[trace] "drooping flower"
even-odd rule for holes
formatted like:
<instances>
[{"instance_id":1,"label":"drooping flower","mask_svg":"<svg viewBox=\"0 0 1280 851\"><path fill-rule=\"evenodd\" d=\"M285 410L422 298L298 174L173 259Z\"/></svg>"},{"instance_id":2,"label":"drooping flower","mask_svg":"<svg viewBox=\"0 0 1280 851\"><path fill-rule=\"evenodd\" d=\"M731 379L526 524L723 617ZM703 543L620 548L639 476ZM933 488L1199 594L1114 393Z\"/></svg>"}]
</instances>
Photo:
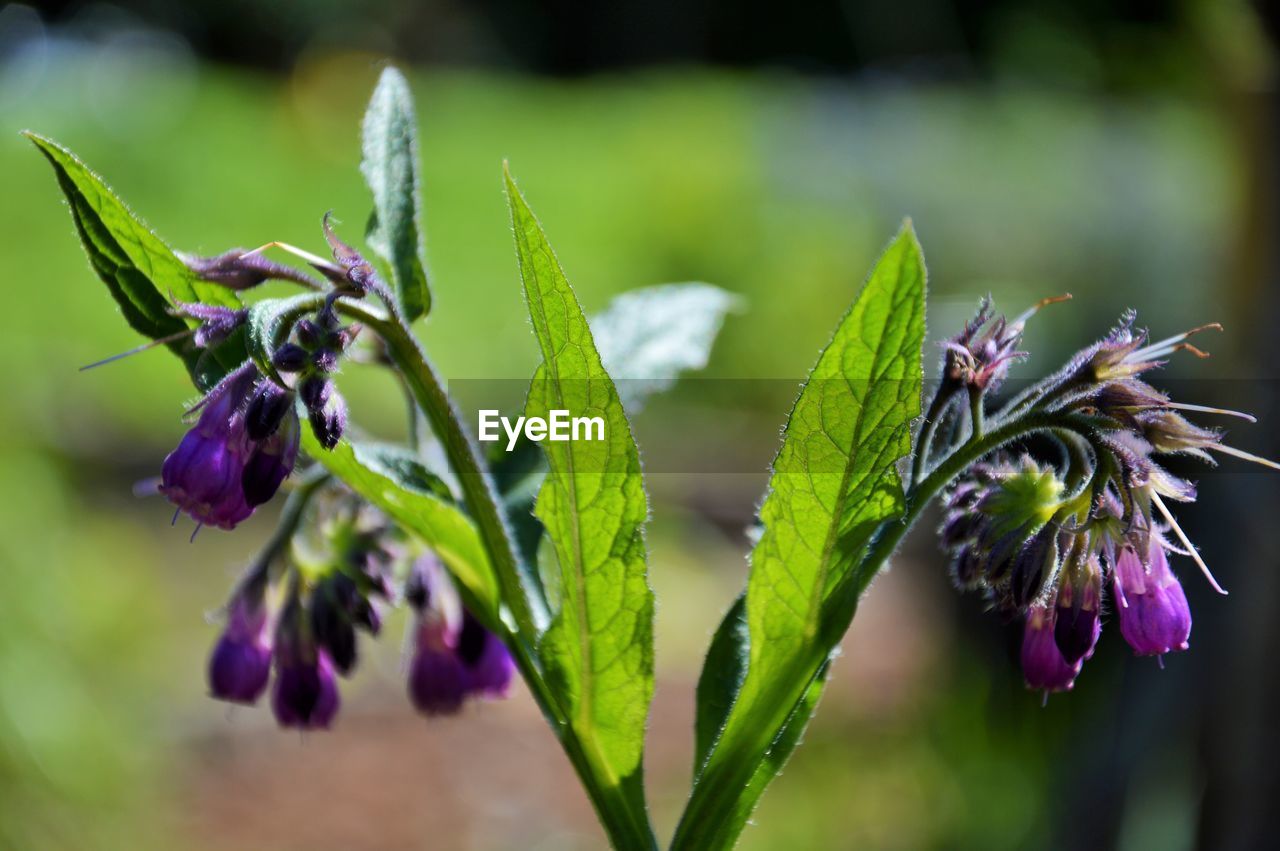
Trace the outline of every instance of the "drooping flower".
<instances>
[{"instance_id":1,"label":"drooping flower","mask_svg":"<svg viewBox=\"0 0 1280 851\"><path fill-rule=\"evenodd\" d=\"M468 673L468 690L472 693L495 698L505 697L514 675L515 665L509 650L492 632L487 629L468 611L464 610L463 621L458 638L457 654Z\"/></svg>"},{"instance_id":2,"label":"drooping flower","mask_svg":"<svg viewBox=\"0 0 1280 851\"><path fill-rule=\"evenodd\" d=\"M415 648L409 671L408 691L415 708L427 715L454 714L459 711L470 690L471 678L461 659L451 644L448 625L441 620L424 618L416 625Z\"/></svg>"},{"instance_id":3,"label":"drooping flower","mask_svg":"<svg viewBox=\"0 0 1280 851\"><path fill-rule=\"evenodd\" d=\"M415 708L427 715L453 714L460 710L466 700L473 697L501 698L506 695L516 669L507 646L462 606L444 570L432 556L425 556L416 562L406 588L406 599L415 611L414 652L409 668L408 691Z\"/></svg>"},{"instance_id":4,"label":"drooping flower","mask_svg":"<svg viewBox=\"0 0 1280 851\"><path fill-rule=\"evenodd\" d=\"M1021 663L1025 680L1028 688L1050 692L1070 690L1080 670L1080 663L1068 663L1059 649L1055 640L1055 609L1046 606L1034 605L1027 610L1021 654Z\"/></svg>"},{"instance_id":5,"label":"drooping flower","mask_svg":"<svg viewBox=\"0 0 1280 851\"><path fill-rule=\"evenodd\" d=\"M276 674L272 692L272 709L278 723L283 727L307 730L328 728L338 713L340 701L333 663L327 651L316 643L296 598L289 603L278 627L274 655Z\"/></svg>"},{"instance_id":6,"label":"drooping flower","mask_svg":"<svg viewBox=\"0 0 1280 851\"><path fill-rule=\"evenodd\" d=\"M221 700L245 704L255 703L266 689L270 671L272 654L268 632L268 612L263 592L264 581L254 579L237 591L228 607L227 624L210 657L208 675L211 696Z\"/></svg>"},{"instance_id":7,"label":"drooping flower","mask_svg":"<svg viewBox=\"0 0 1280 851\"><path fill-rule=\"evenodd\" d=\"M300 422L292 401L292 394L289 394L289 406L280 423L272 434L255 444L245 464L241 479L242 490L247 504L253 507L263 504L271 499L295 466L300 443Z\"/></svg>"},{"instance_id":8,"label":"drooping flower","mask_svg":"<svg viewBox=\"0 0 1280 851\"><path fill-rule=\"evenodd\" d=\"M1097 553L1088 551L1087 545L1081 540L1074 542L1076 550L1070 557L1059 587L1056 602L1054 638L1060 652L1068 664L1076 664L1091 658L1101 633L1102 572Z\"/></svg>"},{"instance_id":9,"label":"drooping flower","mask_svg":"<svg viewBox=\"0 0 1280 851\"><path fill-rule=\"evenodd\" d=\"M258 373L250 363L227 376L204 398L198 420L163 464L160 491L172 502L200 523L230 529L249 516L254 509L245 499L241 481L251 448L244 421L243 409Z\"/></svg>"},{"instance_id":10,"label":"drooping flower","mask_svg":"<svg viewBox=\"0 0 1280 851\"><path fill-rule=\"evenodd\" d=\"M1146 551L1140 554L1141 542L1123 547L1117 557L1113 578L1116 606L1122 635L1137 655L1160 655L1188 649L1191 626L1191 615L1184 591L1169 567L1164 544L1157 532L1149 531L1146 535Z\"/></svg>"}]
</instances>

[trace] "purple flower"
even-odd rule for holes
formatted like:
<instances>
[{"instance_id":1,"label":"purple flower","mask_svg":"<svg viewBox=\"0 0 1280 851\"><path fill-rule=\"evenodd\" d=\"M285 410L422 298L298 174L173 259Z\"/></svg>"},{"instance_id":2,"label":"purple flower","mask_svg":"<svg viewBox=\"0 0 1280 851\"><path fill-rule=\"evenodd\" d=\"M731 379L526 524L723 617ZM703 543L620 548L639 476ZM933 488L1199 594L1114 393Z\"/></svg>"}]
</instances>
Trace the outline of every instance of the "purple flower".
<instances>
[{"instance_id":1,"label":"purple flower","mask_svg":"<svg viewBox=\"0 0 1280 851\"><path fill-rule=\"evenodd\" d=\"M458 636L457 655L468 672L468 692L492 698L506 697L515 669L514 662L508 649L497 636L487 629L468 611L464 610L463 623Z\"/></svg>"},{"instance_id":2,"label":"purple flower","mask_svg":"<svg viewBox=\"0 0 1280 851\"><path fill-rule=\"evenodd\" d=\"M244 499L249 506L255 507L269 501L292 471L296 463L301 433L298 415L292 405L292 394L289 394L290 406L274 433L254 446L245 464L241 477L241 486Z\"/></svg>"},{"instance_id":3,"label":"purple flower","mask_svg":"<svg viewBox=\"0 0 1280 851\"><path fill-rule=\"evenodd\" d=\"M1058 591L1056 604L1054 636L1056 645L1067 663L1075 664L1091 658L1101 632L1100 608L1102 591L1101 571L1096 554L1090 554L1081 564L1076 566L1075 575L1064 577Z\"/></svg>"},{"instance_id":4,"label":"purple flower","mask_svg":"<svg viewBox=\"0 0 1280 851\"><path fill-rule=\"evenodd\" d=\"M340 701L333 664L327 652L318 646L305 631L296 601L292 605L293 615L287 615L278 631L275 655L276 674L272 695L272 709L280 726L307 730L329 728L339 709Z\"/></svg>"},{"instance_id":5,"label":"purple flower","mask_svg":"<svg viewBox=\"0 0 1280 851\"><path fill-rule=\"evenodd\" d=\"M1055 641L1055 613L1053 609L1037 605L1028 609L1021 652L1021 662L1026 683L1029 689L1051 692L1070 690L1074 685L1074 681L1080 670L1080 663L1070 664L1065 660Z\"/></svg>"},{"instance_id":6,"label":"purple flower","mask_svg":"<svg viewBox=\"0 0 1280 851\"><path fill-rule=\"evenodd\" d=\"M245 431L242 408L253 386L257 369L248 364L228 376L204 398L199 419L163 464L160 491L172 502L199 522L229 530L250 515L254 508L246 501L241 482L250 450L250 442Z\"/></svg>"},{"instance_id":7,"label":"purple flower","mask_svg":"<svg viewBox=\"0 0 1280 851\"><path fill-rule=\"evenodd\" d=\"M255 703L265 690L270 673L271 651L267 636L267 608L260 592L255 598L251 592L238 593L230 604L227 625L209 660L208 675L211 695L218 699L236 703L249 704Z\"/></svg>"},{"instance_id":8,"label":"purple flower","mask_svg":"<svg viewBox=\"0 0 1280 851\"><path fill-rule=\"evenodd\" d=\"M456 652L450 645L447 626L439 619L422 619L417 628L416 647L409 674L408 691L414 706L421 712L429 716L457 713L471 690L472 676Z\"/></svg>"},{"instance_id":9,"label":"purple flower","mask_svg":"<svg viewBox=\"0 0 1280 851\"><path fill-rule=\"evenodd\" d=\"M1137 655L1158 655L1188 649L1191 626L1191 615L1183 589L1169 567L1163 543L1157 534L1149 532L1146 537L1146 566L1132 545L1124 545L1116 561L1113 582L1121 633Z\"/></svg>"},{"instance_id":10,"label":"purple flower","mask_svg":"<svg viewBox=\"0 0 1280 851\"><path fill-rule=\"evenodd\" d=\"M457 594L443 568L433 556L425 556L416 562L405 588L405 598L416 611L415 651L409 670L408 691L415 706L426 715L453 714L471 697L501 698L506 695L515 671L513 659L503 642L460 604Z\"/></svg>"}]
</instances>

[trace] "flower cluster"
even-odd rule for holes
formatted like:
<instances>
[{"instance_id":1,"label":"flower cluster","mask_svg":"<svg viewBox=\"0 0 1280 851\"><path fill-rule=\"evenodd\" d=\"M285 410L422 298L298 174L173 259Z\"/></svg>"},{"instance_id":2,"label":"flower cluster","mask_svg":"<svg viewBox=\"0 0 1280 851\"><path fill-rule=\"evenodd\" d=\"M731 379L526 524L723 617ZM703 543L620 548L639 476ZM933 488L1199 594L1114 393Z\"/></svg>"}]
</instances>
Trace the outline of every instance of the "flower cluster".
<instances>
[{"instance_id":1,"label":"flower cluster","mask_svg":"<svg viewBox=\"0 0 1280 851\"><path fill-rule=\"evenodd\" d=\"M1204 355L1186 340L1204 327L1151 344L1134 326L1131 312L1105 338L1075 355L1062 370L1007 402L990 425L999 426L1035 417L1039 432L1059 449L1062 461L1050 465L1028 451L1015 454L1001 446L967 469L949 486L939 538L951 557L952 578L961 589L983 591L995 609L1025 622L1021 661L1028 687L1048 693L1072 688L1084 662L1092 656L1101 632L1105 589L1109 587L1121 634L1136 654L1159 657L1189 648L1191 615L1184 591L1168 562L1172 553L1191 557L1218 591L1222 591L1164 501L1194 501L1195 486L1165 470L1160 457L1179 453L1211 462L1214 451L1275 465L1223 444L1221 433L1189 422L1183 411L1248 416L1174 401L1141 378L1178 349ZM981 392L999 382L1020 341L1022 323L992 318L985 302L977 320L948 345L945 363L955 367L943 382L961 382Z\"/></svg>"}]
</instances>

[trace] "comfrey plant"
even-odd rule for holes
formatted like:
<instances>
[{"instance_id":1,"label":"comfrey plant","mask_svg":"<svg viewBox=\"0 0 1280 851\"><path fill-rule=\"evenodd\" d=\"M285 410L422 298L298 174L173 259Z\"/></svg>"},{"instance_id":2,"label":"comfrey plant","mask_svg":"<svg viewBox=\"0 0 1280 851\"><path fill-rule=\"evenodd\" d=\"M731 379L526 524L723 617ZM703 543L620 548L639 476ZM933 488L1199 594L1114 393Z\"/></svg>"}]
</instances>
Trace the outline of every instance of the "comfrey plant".
<instances>
[{"instance_id":1,"label":"comfrey plant","mask_svg":"<svg viewBox=\"0 0 1280 851\"><path fill-rule=\"evenodd\" d=\"M231 530L286 489L276 531L232 590L207 670L212 696L239 704L268 699L282 727L329 728L341 715L340 679L355 670L362 633L378 635L388 607L404 603L412 612L406 691L413 705L429 717L456 713L470 701L502 697L519 675L563 747L615 848L656 849L642 779L645 727L654 685L653 610L643 535L650 513L628 414L685 369L700 366L733 299L706 284L657 287L624 296L589 323L535 218L508 173L506 183L524 293L541 355L526 397L524 440L482 453L410 327L432 308L419 233L415 122L406 82L388 69L375 92L363 125L363 170L375 203L362 254L324 217L328 258L279 243L204 258L177 254L145 227L79 159L48 138L27 134L53 166L88 257L133 329L181 358L202 396L188 411L189 429L159 468L154 488L196 523ZM791 756L822 694L835 652L863 593L934 497L944 502L940 536L957 586L981 591L1000 614L1024 620L1023 673L1029 688L1046 693L1070 689L1098 641L1108 604L1124 640L1139 654L1161 657L1188 648L1192 617L1170 557L1190 559L1218 586L1167 505L1194 500L1194 487L1161 466L1166 455L1253 457L1223 444L1221 433L1190 422L1186 414L1230 414L1175 401L1148 382L1152 372L1201 329L1151 343L1131 315L1055 373L1006 399L996 396L1021 351L1025 322L1052 298L1010 321L987 305L943 349L941 379L924 413L925 268L915 235L907 224L890 243L821 355L793 406L761 509L748 582L711 641L698 687L692 791L670 848L709 849L733 847L766 786ZM408 446L363 441L332 378L348 361L391 370L405 387L411 424ZM599 425L590 439L537 438L558 415ZM241 295L270 280L299 286L301 294L242 302ZM308 270L269 260L266 250L290 254ZM610 372L638 379L621 393Z\"/></svg>"}]
</instances>

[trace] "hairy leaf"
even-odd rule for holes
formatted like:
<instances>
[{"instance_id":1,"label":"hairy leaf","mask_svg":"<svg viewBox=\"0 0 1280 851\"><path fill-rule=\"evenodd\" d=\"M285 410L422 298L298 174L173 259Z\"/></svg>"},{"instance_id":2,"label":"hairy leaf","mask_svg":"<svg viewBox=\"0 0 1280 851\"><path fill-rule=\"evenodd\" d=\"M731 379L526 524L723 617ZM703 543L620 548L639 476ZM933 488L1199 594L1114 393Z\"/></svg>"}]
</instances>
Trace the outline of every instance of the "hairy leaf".
<instances>
[{"instance_id":1,"label":"hairy leaf","mask_svg":"<svg viewBox=\"0 0 1280 851\"><path fill-rule=\"evenodd\" d=\"M742 303L738 297L708 283L660 284L623 293L612 299L605 309L590 320L591 333L607 372L613 377L627 414L635 416L651 395L667 390L683 372L705 368L714 342L727 313ZM507 452L502 442L493 443L488 455L520 552L529 563L535 563L543 528L532 512L534 498L546 472L541 446L521 434L513 450Z\"/></svg>"},{"instance_id":2,"label":"hairy leaf","mask_svg":"<svg viewBox=\"0 0 1280 851\"><path fill-rule=\"evenodd\" d=\"M199 279L159 237L131 212L101 178L65 147L36 133L24 133L51 163L93 270L106 285L131 328L153 340L167 339L188 329L188 323L173 314L173 300L239 308L240 302L232 291ZM169 341L168 347L184 361L198 386L207 387L243 358L243 350L231 351L235 346L224 346L210 356L195 347L189 338Z\"/></svg>"},{"instance_id":3,"label":"hairy leaf","mask_svg":"<svg viewBox=\"0 0 1280 851\"><path fill-rule=\"evenodd\" d=\"M476 607L476 614L490 623L496 622L499 595L497 581L476 527L466 514L441 494L440 487L448 494L447 487L419 465L407 464L403 455L381 446L343 442L332 450L324 450L310 430L303 428L303 449L359 495L383 511L402 528L419 538L437 553L461 586L470 606Z\"/></svg>"},{"instance_id":4,"label":"hairy leaf","mask_svg":"<svg viewBox=\"0 0 1280 851\"><path fill-rule=\"evenodd\" d=\"M668 389L682 372L706 368L712 346L727 314L740 304L740 299L718 287L702 282L652 286L620 294L611 301L604 311L591 319L591 330L606 369L614 379L629 415L637 413L649 396Z\"/></svg>"},{"instance_id":5,"label":"hairy leaf","mask_svg":"<svg viewBox=\"0 0 1280 851\"><path fill-rule=\"evenodd\" d=\"M618 391L602 364L586 318L542 230L507 173L506 179L521 273L532 322L544 358L530 388L525 414L545 418L552 409L567 410L574 416L598 416L604 420L604 439L543 443L549 471L537 499L536 513L548 532L561 571L560 608L540 643L540 654L569 722L585 748L597 780L623 797L636 824L645 825L642 774L645 725L653 690L652 593L647 581L645 545L642 532L648 513L638 453Z\"/></svg>"},{"instance_id":6,"label":"hairy leaf","mask_svg":"<svg viewBox=\"0 0 1280 851\"><path fill-rule=\"evenodd\" d=\"M369 246L389 264L394 289L406 317L410 321L430 311L431 297L422 258L415 112L407 81L396 68L384 69L367 108L362 127L362 172L374 198L374 209L366 236Z\"/></svg>"},{"instance_id":7,"label":"hairy leaf","mask_svg":"<svg viewBox=\"0 0 1280 851\"><path fill-rule=\"evenodd\" d=\"M673 848L731 848L764 787L775 774L779 746L793 747L819 694L829 656L851 616L860 586L849 581L876 528L902 514L905 500L895 465L910 451L909 423L919 414L924 330L925 269L915 235L908 224L888 247L812 371L792 411L760 515L764 531L754 549L745 600L747 669L735 696L709 686L699 713L699 763L694 791ZM739 625L723 627L707 665L720 664L726 652L741 652ZM708 730L720 730L708 751Z\"/></svg>"}]
</instances>

